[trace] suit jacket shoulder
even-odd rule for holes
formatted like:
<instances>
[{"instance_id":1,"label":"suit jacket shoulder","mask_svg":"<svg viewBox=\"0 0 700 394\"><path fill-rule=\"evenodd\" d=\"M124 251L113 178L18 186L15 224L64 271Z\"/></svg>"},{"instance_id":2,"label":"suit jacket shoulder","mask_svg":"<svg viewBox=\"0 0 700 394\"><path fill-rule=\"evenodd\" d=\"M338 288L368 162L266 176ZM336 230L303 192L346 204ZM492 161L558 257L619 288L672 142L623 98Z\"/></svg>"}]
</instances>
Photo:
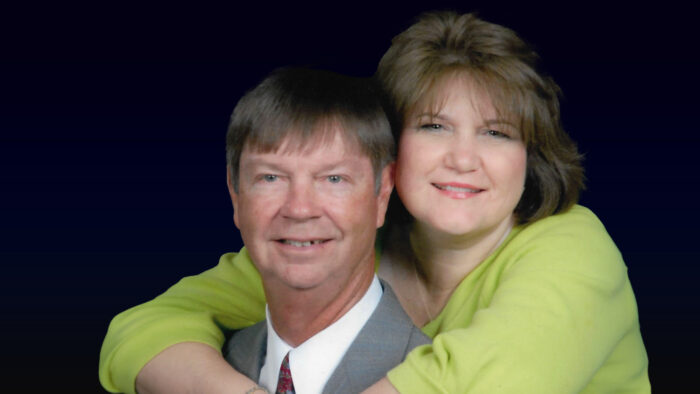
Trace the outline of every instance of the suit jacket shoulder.
<instances>
[{"instance_id":1,"label":"suit jacket shoulder","mask_svg":"<svg viewBox=\"0 0 700 394\"><path fill-rule=\"evenodd\" d=\"M357 336L324 387L324 393L359 393L386 375L388 371L403 361L408 353L415 347L431 343L430 339L415 326L403 309L390 286L381 280L384 291L377 307ZM266 351L267 326L265 321L236 332L223 347L224 358L237 370L257 382L259 378L260 370L264 364Z\"/></svg>"},{"instance_id":2,"label":"suit jacket shoulder","mask_svg":"<svg viewBox=\"0 0 700 394\"><path fill-rule=\"evenodd\" d=\"M324 388L324 393L337 393L341 392L354 393L361 392L385 376L388 371L403 361L408 353L417 346L431 343L431 339L415 326L403 309L390 286L386 282L381 281L384 291L379 304L346 353Z\"/></svg>"},{"instance_id":3,"label":"suit jacket shoulder","mask_svg":"<svg viewBox=\"0 0 700 394\"><path fill-rule=\"evenodd\" d=\"M267 344L267 327L266 320L244 329L235 331L222 347L222 353L225 359L232 365L234 369L248 377L253 381L258 382L261 368L264 364Z\"/></svg>"}]
</instances>

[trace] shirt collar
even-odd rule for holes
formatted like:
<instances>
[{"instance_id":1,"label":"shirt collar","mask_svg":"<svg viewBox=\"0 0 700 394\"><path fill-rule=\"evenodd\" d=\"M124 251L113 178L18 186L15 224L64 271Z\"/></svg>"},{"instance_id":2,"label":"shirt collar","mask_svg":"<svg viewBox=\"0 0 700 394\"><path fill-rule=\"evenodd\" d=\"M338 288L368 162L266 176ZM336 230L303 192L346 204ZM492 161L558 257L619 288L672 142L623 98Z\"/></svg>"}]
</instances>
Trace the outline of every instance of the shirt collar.
<instances>
[{"instance_id":1,"label":"shirt collar","mask_svg":"<svg viewBox=\"0 0 700 394\"><path fill-rule=\"evenodd\" d=\"M268 309L266 306L267 326L268 331L267 340L267 353L265 361L260 373L259 384L271 391L276 388L279 371L282 361L288 352L290 368L296 392L301 394L314 393L321 393L326 383L355 339L357 335L375 310L381 298L383 291L380 283L375 275L368 289L362 298L342 317L294 349L281 339L275 331L272 325Z\"/></svg>"}]
</instances>

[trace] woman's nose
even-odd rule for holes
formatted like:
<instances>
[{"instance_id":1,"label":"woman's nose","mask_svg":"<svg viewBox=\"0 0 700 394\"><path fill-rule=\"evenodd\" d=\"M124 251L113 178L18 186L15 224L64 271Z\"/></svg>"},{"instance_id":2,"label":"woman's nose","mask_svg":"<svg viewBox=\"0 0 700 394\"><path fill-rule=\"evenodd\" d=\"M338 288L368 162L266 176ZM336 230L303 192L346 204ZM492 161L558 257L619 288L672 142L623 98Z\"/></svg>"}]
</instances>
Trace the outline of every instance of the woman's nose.
<instances>
[{"instance_id":1,"label":"woman's nose","mask_svg":"<svg viewBox=\"0 0 700 394\"><path fill-rule=\"evenodd\" d=\"M458 172L468 172L476 170L480 167L480 160L476 138L472 135L456 134L449 143L445 157L445 165L450 168Z\"/></svg>"}]
</instances>

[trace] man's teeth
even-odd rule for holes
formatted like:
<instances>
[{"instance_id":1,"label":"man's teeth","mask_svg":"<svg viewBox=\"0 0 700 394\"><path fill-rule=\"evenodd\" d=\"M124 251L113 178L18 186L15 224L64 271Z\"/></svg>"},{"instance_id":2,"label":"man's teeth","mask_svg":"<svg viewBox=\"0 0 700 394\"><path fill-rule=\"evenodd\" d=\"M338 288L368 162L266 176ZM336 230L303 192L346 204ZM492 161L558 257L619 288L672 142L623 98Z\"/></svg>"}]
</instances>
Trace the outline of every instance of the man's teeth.
<instances>
[{"instance_id":1,"label":"man's teeth","mask_svg":"<svg viewBox=\"0 0 700 394\"><path fill-rule=\"evenodd\" d=\"M290 245L297 247L307 247L312 245L313 244L319 244L323 242L322 240L304 241L300 241L286 240L281 241L285 244Z\"/></svg>"},{"instance_id":2,"label":"man's teeth","mask_svg":"<svg viewBox=\"0 0 700 394\"><path fill-rule=\"evenodd\" d=\"M479 189L475 189L463 188L453 186L445 185L447 186L435 185L438 189L459 192L467 192L476 193L480 191Z\"/></svg>"}]
</instances>

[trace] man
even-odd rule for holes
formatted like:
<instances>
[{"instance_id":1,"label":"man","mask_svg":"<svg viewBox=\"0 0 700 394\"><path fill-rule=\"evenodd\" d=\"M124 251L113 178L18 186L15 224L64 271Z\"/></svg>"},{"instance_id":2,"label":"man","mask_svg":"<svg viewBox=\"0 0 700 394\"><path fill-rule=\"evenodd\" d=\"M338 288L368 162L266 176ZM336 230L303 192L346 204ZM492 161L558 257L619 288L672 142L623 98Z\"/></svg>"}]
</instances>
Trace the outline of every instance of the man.
<instances>
[{"instance_id":1,"label":"man","mask_svg":"<svg viewBox=\"0 0 700 394\"><path fill-rule=\"evenodd\" d=\"M223 349L225 357L239 371L260 385L249 390L294 391L301 393L334 392L360 392L384 376L388 370L400 363L412 348L431 341L411 323L388 286L379 282L374 273L375 264L374 247L376 229L382 225L393 185L392 177L394 144L388 121L375 91L369 82L327 72L297 69L283 69L272 74L241 99L234 110L227 137L228 185L234 208L234 219L246 247L240 255L248 254L260 275L267 302L266 321L235 333ZM139 391L148 392L161 387L148 382L148 364L136 380Z\"/></svg>"},{"instance_id":2,"label":"man","mask_svg":"<svg viewBox=\"0 0 700 394\"><path fill-rule=\"evenodd\" d=\"M246 246L239 254L225 254L217 267L201 275L185 279L207 304L206 308L195 302L186 305L192 314L201 314L203 309L216 309L206 327L185 317L176 321L157 315L158 326L187 331L190 342L172 342L168 337L152 331L143 336L147 340L128 344L135 351L125 363L131 367L120 384L130 392L244 392L256 382L274 391L283 361L287 359L294 387L300 392L359 392L381 378L415 346L430 342L408 319L388 286L379 283L374 274L374 244L377 227L382 225L392 187L394 141L377 93L369 82L320 71L285 69L272 74L239 101L233 114L227 137L228 184L234 207L234 218ZM244 327L262 319L250 320L265 308L258 302L263 291L267 302L267 322L235 334L224 351L230 362L246 375L234 373L212 346L218 341L217 318L225 319L228 326ZM131 322L155 318L151 312L137 306L116 316L111 325L105 343L112 337L119 338L114 329L131 331ZM101 367L115 354L103 349L100 358L100 380L109 391L118 391L111 370ZM236 286L246 297L220 297L220 287ZM216 370L225 380L201 379ZM177 286L166 293L171 296L181 299ZM190 363L179 363L193 353L200 355ZM167 313L169 306L165 303L157 308Z\"/></svg>"}]
</instances>

